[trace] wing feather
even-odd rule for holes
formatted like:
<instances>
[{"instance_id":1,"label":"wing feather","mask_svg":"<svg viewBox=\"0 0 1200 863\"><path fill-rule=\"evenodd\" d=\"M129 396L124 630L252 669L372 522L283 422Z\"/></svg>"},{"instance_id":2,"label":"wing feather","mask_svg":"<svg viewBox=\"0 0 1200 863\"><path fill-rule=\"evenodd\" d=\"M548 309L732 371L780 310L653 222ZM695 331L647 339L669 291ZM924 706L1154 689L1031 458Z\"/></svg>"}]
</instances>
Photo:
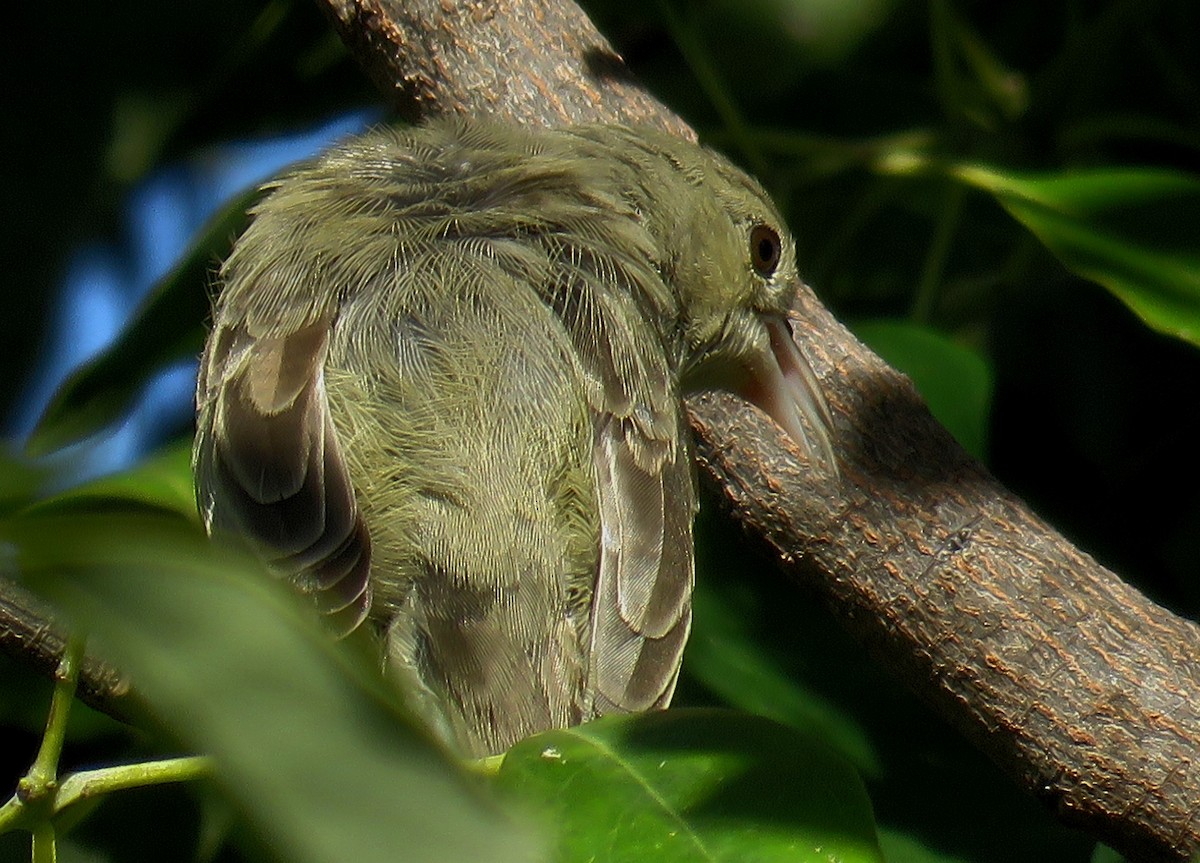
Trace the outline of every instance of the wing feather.
<instances>
[{"instance_id":1,"label":"wing feather","mask_svg":"<svg viewBox=\"0 0 1200 863\"><path fill-rule=\"evenodd\" d=\"M355 628L365 617L370 604L370 537L357 509L354 493L328 409L323 371L329 335L329 320L319 320L288 331L254 337L242 321L220 321L205 361L199 388L199 430L194 458L201 511L209 531L244 538L276 569L291 577L344 632Z\"/></svg>"},{"instance_id":2,"label":"wing feather","mask_svg":"<svg viewBox=\"0 0 1200 863\"><path fill-rule=\"evenodd\" d=\"M619 291L585 277L577 277L558 311L574 339L585 373L598 383L592 388L593 458L601 526L601 548L593 598L588 689L596 712L640 710L667 704L672 694L689 625L693 570L691 522L696 507L681 404L662 343L636 309L633 291Z\"/></svg>"}]
</instances>

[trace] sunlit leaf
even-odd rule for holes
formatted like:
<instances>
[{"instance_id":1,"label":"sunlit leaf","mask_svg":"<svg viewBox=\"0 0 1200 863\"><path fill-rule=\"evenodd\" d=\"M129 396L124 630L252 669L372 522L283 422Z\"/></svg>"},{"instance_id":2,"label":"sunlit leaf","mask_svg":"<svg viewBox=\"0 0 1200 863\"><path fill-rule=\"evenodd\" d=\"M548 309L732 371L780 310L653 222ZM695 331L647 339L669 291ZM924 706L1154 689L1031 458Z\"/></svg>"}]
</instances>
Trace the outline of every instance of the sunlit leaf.
<instances>
[{"instance_id":1,"label":"sunlit leaf","mask_svg":"<svg viewBox=\"0 0 1200 863\"><path fill-rule=\"evenodd\" d=\"M909 376L934 415L968 452L981 460L986 460L988 431L993 385L992 374L986 361L976 352L927 327L902 321L882 320L852 323L852 329L869 347L889 363Z\"/></svg>"},{"instance_id":2,"label":"sunlit leaf","mask_svg":"<svg viewBox=\"0 0 1200 863\"><path fill-rule=\"evenodd\" d=\"M475 793L441 753L414 730L383 689L377 673L321 631L312 615L253 565L213 548L192 525L168 515L78 513L27 517L0 522L0 538L16 550L16 568L27 581L94 636L92 643L129 674L151 711L184 747L213 756L220 785L269 850L288 863L347 861L523 861L533 859L533 841Z\"/></svg>"},{"instance_id":3,"label":"sunlit leaf","mask_svg":"<svg viewBox=\"0 0 1200 863\"><path fill-rule=\"evenodd\" d=\"M958 179L989 192L1072 271L1105 287L1127 305L1151 327L1200 346L1200 231L1200 179L1185 173L1157 169L1110 169L1048 175L1004 172L988 167L962 166L954 170Z\"/></svg>"},{"instance_id":4,"label":"sunlit leaf","mask_svg":"<svg viewBox=\"0 0 1200 863\"><path fill-rule=\"evenodd\" d=\"M880 861L869 802L858 776L846 762L810 737L768 720L723 710L685 709L627 717L609 717L569 730L543 733L516 745L506 757L497 780L501 787L545 813L557 830L557 862L607 860L611 863L683 863L689 861L752 863L822 861Z\"/></svg>"}]
</instances>

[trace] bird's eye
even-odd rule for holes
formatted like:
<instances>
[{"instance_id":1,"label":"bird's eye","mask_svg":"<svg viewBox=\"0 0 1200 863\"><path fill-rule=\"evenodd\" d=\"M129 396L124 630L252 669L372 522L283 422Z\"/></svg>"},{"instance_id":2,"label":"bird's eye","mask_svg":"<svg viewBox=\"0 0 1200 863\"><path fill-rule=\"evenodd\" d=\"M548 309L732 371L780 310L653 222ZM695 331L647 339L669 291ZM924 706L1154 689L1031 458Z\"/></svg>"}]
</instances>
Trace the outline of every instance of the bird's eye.
<instances>
[{"instance_id":1,"label":"bird's eye","mask_svg":"<svg viewBox=\"0 0 1200 863\"><path fill-rule=\"evenodd\" d=\"M769 277L774 273L780 260L782 250L780 237L776 231L768 225L761 223L753 227L749 235L751 260L754 269L762 276Z\"/></svg>"}]
</instances>

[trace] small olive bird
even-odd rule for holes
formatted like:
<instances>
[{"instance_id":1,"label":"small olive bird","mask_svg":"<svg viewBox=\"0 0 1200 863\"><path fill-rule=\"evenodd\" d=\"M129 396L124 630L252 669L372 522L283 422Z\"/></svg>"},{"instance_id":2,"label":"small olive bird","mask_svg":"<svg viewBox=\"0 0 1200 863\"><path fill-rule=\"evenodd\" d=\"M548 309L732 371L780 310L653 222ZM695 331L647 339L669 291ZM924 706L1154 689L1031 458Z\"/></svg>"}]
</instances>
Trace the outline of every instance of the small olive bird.
<instances>
[{"instance_id":1,"label":"small olive bird","mask_svg":"<svg viewBox=\"0 0 1200 863\"><path fill-rule=\"evenodd\" d=\"M238 536L315 602L341 634L368 622L380 637L382 661L428 724L466 756L496 753L533 732L572 725L603 714L665 707L672 698L690 625L696 497L682 394L706 386L739 391L773 417L814 466L835 471L827 409L810 366L792 339L786 314L800 284L793 242L763 188L725 159L697 145L657 132L604 125L535 130L476 120L440 120L414 129L373 131L272 183L220 272L220 292L200 373L194 462L201 516L213 534Z\"/></svg>"}]
</instances>

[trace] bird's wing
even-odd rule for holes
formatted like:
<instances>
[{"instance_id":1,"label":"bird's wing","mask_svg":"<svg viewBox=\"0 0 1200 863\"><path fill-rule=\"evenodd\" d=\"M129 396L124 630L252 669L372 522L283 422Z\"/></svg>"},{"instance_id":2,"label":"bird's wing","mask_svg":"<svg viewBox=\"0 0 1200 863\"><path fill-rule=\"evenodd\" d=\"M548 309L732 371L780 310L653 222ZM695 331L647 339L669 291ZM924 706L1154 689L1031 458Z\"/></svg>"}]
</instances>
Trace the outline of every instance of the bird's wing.
<instances>
[{"instance_id":1,"label":"bird's wing","mask_svg":"<svg viewBox=\"0 0 1200 863\"><path fill-rule=\"evenodd\" d=\"M595 475L601 527L600 559L594 590L587 690L595 713L641 710L666 705L672 696L690 623L693 576L692 520L696 509L689 450L677 383L663 344L636 297L661 288L658 274L634 258L618 259L596 252L596 245L575 238L576 245L561 256L560 276L545 298L568 329L587 382L589 406L592 415Z\"/></svg>"},{"instance_id":2,"label":"bird's wing","mask_svg":"<svg viewBox=\"0 0 1200 863\"><path fill-rule=\"evenodd\" d=\"M339 632L349 632L365 619L370 603L370 538L357 509L354 493L329 415L323 371L330 332L329 319L319 319L286 329L255 335L245 320L219 316L203 362L198 389L198 427L194 459L199 505L209 532L248 539L257 552L314 599Z\"/></svg>"},{"instance_id":3,"label":"bird's wing","mask_svg":"<svg viewBox=\"0 0 1200 863\"><path fill-rule=\"evenodd\" d=\"M600 561L594 597L590 672L596 712L643 710L667 705L673 693L690 624L693 575L692 521L695 509L689 449L681 439L672 446L645 440L634 422L611 415L597 416L595 455L602 530ZM637 454L648 446L661 449L661 461L648 463Z\"/></svg>"}]
</instances>

